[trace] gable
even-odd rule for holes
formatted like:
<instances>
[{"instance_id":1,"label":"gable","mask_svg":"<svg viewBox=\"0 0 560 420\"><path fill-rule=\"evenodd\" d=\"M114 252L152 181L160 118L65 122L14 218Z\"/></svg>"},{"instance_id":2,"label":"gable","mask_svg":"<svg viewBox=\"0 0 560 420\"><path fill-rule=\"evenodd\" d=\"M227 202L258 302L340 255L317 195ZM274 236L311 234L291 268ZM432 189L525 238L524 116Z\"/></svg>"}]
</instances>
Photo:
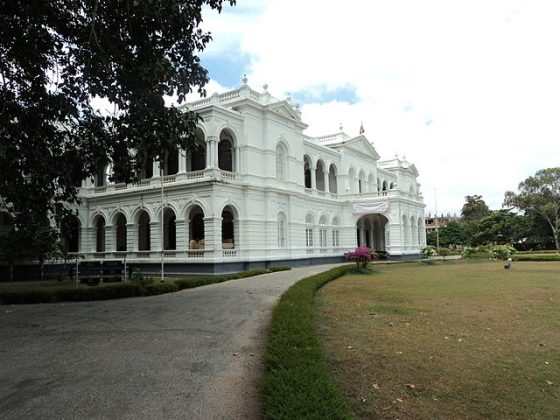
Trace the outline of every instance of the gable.
<instances>
[{"instance_id":1,"label":"gable","mask_svg":"<svg viewBox=\"0 0 560 420\"><path fill-rule=\"evenodd\" d=\"M292 119L296 121L301 121L301 119L297 112L285 101L281 101L270 106L269 109L276 112L281 115L287 118Z\"/></svg>"},{"instance_id":2,"label":"gable","mask_svg":"<svg viewBox=\"0 0 560 420\"><path fill-rule=\"evenodd\" d=\"M380 158L373 145L362 135L354 138L348 141L344 142L341 148L343 149L347 149L354 152L367 156L372 157L376 160Z\"/></svg>"}]
</instances>

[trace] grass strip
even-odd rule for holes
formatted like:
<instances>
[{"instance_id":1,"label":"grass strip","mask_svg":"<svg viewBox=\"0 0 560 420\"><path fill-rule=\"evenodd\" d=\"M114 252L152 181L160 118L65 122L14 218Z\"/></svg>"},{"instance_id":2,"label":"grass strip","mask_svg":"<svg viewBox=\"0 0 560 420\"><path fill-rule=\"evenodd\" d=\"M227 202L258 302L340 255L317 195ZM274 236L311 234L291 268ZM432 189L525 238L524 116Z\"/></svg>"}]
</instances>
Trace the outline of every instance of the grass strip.
<instances>
[{"instance_id":1,"label":"grass strip","mask_svg":"<svg viewBox=\"0 0 560 420\"><path fill-rule=\"evenodd\" d=\"M343 399L326 368L321 343L317 336L313 312L314 293L325 284L355 269L355 265L345 265L304 279L294 285L283 294L274 310L268 333L268 342L264 358L265 370L261 389L265 419L351 419L352 417Z\"/></svg>"},{"instance_id":2,"label":"grass strip","mask_svg":"<svg viewBox=\"0 0 560 420\"><path fill-rule=\"evenodd\" d=\"M75 288L73 285L62 287L37 288L0 291L0 304L9 304L51 303L69 301L91 301L116 299L140 296L149 296L175 292L179 290L248 277L270 273L276 271L289 270L290 267L279 267L267 269L258 269L237 273L215 276L199 276L168 281L164 283L135 284L131 282L106 285L102 287L93 286Z\"/></svg>"}]
</instances>

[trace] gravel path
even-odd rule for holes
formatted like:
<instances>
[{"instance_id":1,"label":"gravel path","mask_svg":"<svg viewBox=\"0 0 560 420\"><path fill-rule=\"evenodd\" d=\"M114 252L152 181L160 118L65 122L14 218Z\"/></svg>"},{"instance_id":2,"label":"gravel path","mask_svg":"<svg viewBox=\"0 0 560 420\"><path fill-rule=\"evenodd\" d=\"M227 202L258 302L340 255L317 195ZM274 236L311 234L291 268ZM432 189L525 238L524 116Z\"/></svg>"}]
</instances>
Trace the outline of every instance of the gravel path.
<instances>
[{"instance_id":1,"label":"gravel path","mask_svg":"<svg viewBox=\"0 0 560 420\"><path fill-rule=\"evenodd\" d=\"M257 386L262 370L261 360L265 344L265 333L273 306L283 291L302 278L327 270L335 265L324 265L293 269L159 296L96 302L6 306L0 306L0 417L7 419L227 419L259 418L260 409Z\"/></svg>"}]
</instances>

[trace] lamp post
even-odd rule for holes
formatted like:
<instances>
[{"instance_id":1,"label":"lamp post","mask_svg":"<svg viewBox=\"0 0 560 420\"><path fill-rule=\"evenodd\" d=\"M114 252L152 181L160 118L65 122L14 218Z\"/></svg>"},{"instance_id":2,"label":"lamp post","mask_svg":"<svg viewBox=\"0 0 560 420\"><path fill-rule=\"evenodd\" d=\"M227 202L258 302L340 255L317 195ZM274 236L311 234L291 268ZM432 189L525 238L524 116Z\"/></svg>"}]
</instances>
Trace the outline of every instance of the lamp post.
<instances>
[{"instance_id":1,"label":"lamp post","mask_svg":"<svg viewBox=\"0 0 560 420\"><path fill-rule=\"evenodd\" d=\"M162 162L160 160L160 175L161 209L161 257L160 255L161 261L161 282L164 283L164 258L165 238L164 215L164 186Z\"/></svg>"},{"instance_id":2,"label":"lamp post","mask_svg":"<svg viewBox=\"0 0 560 420\"><path fill-rule=\"evenodd\" d=\"M435 211L436 237L436 249L439 254L439 226L437 210L437 191L435 187L434 190L435 207Z\"/></svg>"}]
</instances>

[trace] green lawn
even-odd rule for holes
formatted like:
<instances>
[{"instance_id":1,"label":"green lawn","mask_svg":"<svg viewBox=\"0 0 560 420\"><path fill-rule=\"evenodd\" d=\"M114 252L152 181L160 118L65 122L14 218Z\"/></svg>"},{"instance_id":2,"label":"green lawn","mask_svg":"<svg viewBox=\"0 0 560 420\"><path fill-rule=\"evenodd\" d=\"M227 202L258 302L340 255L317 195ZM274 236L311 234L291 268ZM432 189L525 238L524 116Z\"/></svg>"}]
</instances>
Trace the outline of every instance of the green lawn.
<instances>
[{"instance_id":1,"label":"green lawn","mask_svg":"<svg viewBox=\"0 0 560 420\"><path fill-rule=\"evenodd\" d=\"M315 309L328 366L356 418L442 419L461 418L560 418L560 262L514 262L512 270L505 270L501 261L458 261L452 262L376 265L371 275L348 275L329 284L317 293Z\"/></svg>"}]
</instances>

